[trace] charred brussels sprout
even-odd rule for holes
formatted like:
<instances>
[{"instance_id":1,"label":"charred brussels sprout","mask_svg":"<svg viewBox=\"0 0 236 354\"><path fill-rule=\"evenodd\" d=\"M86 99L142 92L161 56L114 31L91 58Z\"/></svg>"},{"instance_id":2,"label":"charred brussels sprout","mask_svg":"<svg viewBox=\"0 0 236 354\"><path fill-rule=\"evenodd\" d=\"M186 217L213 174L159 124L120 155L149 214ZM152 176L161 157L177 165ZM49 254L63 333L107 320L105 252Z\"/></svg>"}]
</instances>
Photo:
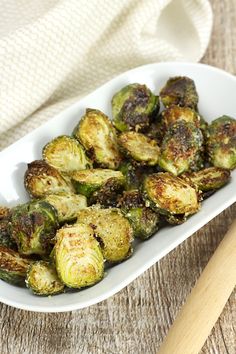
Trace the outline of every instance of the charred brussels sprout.
<instances>
[{"instance_id":1,"label":"charred brussels sprout","mask_svg":"<svg viewBox=\"0 0 236 354\"><path fill-rule=\"evenodd\" d=\"M201 119L200 115L195 112L195 111L188 107L182 107L175 105L173 105L166 109L166 110L162 111L161 116L162 128L164 132L165 133L171 125L177 121L182 120L192 123L197 127L200 128L201 124Z\"/></svg>"},{"instance_id":2,"label":"charred brussels sprout","mask_svg":"<svg viewBox=\"0 0 236 354\"><path fill-rule=\"evenodd\" d=\"M100 209L96 207L91 207L79 211L78 216L78 222L82 222L90 225L93 229L97 239L101 246L104 258L110 262L120 262L130 256L132 252L132 248L131 244L133 237L133 231L128 220L123 216L119 209L114 208L106 209Z\"/></svg>"},{"instance_id":3,"label":"charred brussels sprout","mask_svg":"<svg viewBox=\"0 0 236 354\"><path fill-rule=\"evenodd\" d=\"M26 283L27 287L36 295L48 296L53 295L60 293L64 291L65 286L60 280L55 269L49 262L43 261L32 262L27 272Z\"/></svg>"},{"instance_id":4,"label":"charred brussels sprout","mask_svg":"<svg viewBox=\"0 0 236 354\"><path fill-rule=\"evenodd\" d=\"M117 196L117 192L121 190L125 182L125 178L121 172L107 169L89 169L91 170L78 171L72 174L72 182L77 192L78 193L84 195L90 199L90 203L95 202L99 202L103 204L102 201L107 202Z\"/></svg>"},{"instance_id":5,"label":"charred brussels sprout","mask_svg":"<svg viewBox=\"0 0 236 354\"><path fill-rule=\"evenodd\" d=\"M170 172L175 175L178 175L186 171L191 170L198 170L203 167L203 161L202 157L203 147L203 136L201 130L191 123L190 123L181 120L171 125L166 134L162 143L159 161L159 166L163 168L166 171Z\"/></svg>"},{"instance_id":6,"label":"charred brussels sprout","mask_svg":"<svg viewBox=\"0 0 236 354\"><path fill-rule=\"evenodd\" d=\"M158 214L151 209L145 206L142 196L141 192L138 190L128 191L123 193L123 196L119 200L119 206L121 210L125 216L130 222L134 231L134 236L138 238L145 239L149 238L151 236L156 232L158 228L159 218Z\"/></svg>"},{"instance_id":7,"label":"charred brussels sprout","mask_svg":"<svg viewBox=\"0 0 236 354\"><path fill-rule=\"evenodd\" d=\"M12 214L10 226L12 238L17 242L18 251L22 254L25 255L37 254L42 256L50 254L51 248L50 243L55 234L58 227L58 222L57 213L53 206L48 203L44 201L35 201L20 205L12 209Z\"/></svg>"},{"instance_id":8,"label":"charred brussels sprout","mask_svg":"<svg viewBox=\"0 0 236 354\"><path fill-rule=\"evenodd\" d=\"M159 100L158 96L156 96L148 89L146 85L142 85L135 83L126 86L114 95L112 99L112 111L115 127L121 132L129 130L135 130L137 131L142 130L148 127L153 118L158 112L160 107L159 104Z\"/></svg>"},{"instance_id":9,"label":"charred brussels sprout","mask_svg":"<svg viewBox=\"0 0 236 354\"><path fill-rule=\"evenodd\" d=\"M99 110L91 109L87 109L86 113L78 124L73 131L73 135L79 140L86 150L93 161L99 166L105 168L116 169L121 161L121 157L120 153L118 149L117 142L116 132L111 122L107 116Z\"/></svg>"},{"instance_id":10,"label":"charred brussels sprout","mask_svg":"<svg viewBox=\"0 0 236 354\"><path fill-rule=\"evenodd\" d=\"M100 245L94 237L93 229L89 226L81 223L79 223L72 226L68 226L61 229L57 232L55 250L54 255L57 272L60 279L67 286L73 288L81 288L93 285L102 279L104 274L104 261Z\"/></svg>"},{"instance_id":11,"label":"charred brussels sprout","mask_svg":"<svg viewBox=\"0 0 236 354\"><path fill-rule=\"evenodd\" d=\"M159 218L158 214L151 209L152 208L142 207L138 207L136 208L132 208L126 212L125 211L125 216L127 217L131 224L133 228L134 232L134 236L143 240L150 238L158 229Z\"/></svg>"},{"instance_id":12,"label":"charred brussels sprout","mask_svg":"<svg viewBox=\"0 0 236 354\"><path fill-rule=\"evenodd\" d=\"M167 216L179 214L183 214L186 216L196 213L200 208L199 200L199 196L195 188L188 183L184 180L179 177L174 176L168 173L159 173L148 176L145 180L143 188L144 196L146 200L146 205L149 206L160 213Z\"/></svg>"},{"instance_id":13,"label":"charred brussels sprout","mask_svg":"<svg viewBox=\"0 0 236 354\"><path fill-rule=\"evenodd\" d=\"M209 167L194 173L187 173L182 177L186 177L191 180L191 182L195 184L202 191L208 191L218 189L225 185L229 180L230 178L230 171L226 169L217 167Z\"/></svg>"},{"instance_id":14,"label":"charred brussels sprout","mask_svg":"<svg viewBox=\"0 0 236 354\"><path fill-rule=\"evenodd\" d=\"M166 84L162 89L160 93L160 98L164 106L168 107L172 105L178 105L184 107L189 107L197 110L198 99L198 95L196 89L195 84L193 80L187 77L183 77L179 76L180 77L173 77L168 80Z\"/></svg>"},{"instance_id":15,"label":"charred brussels sprout","mask_svg":"<svg viewBox=\"0 0 236 354\"><path fill-rule=\"evenodd\" d=\"M58 137L54 139L45 146L43 150L43 157L46 162L53 167L59 170L60 172L68 174L69 173L78 170L82 170L91 167L91 163L86 155L84 150L81 144L75 139L69 136L64 135Z\"/></svg>"},{"instance_id":16,"label":"charred brussels sprout","mask_svg":"<svg viewBox=\"0 0 236 354\"><path fill-rule=\"evenodd\" d=\"M24 258L23 258L15 251L3 246L0 246L0 279L1 279L11 284L18 285L23 285L25 281L27 270L30 264L30 261Z\"/></svg>"},{"instance_id":17,"label":"charred brussels sprout","mask_svg":"<svg viewBox=\"0 0 236 354\"><path fill-rule=\"evenodd\" d=\"M68 182L65 179L55 168L49 165L43 160L37 160L30 163L24 177L24 181L25 187L31 197L35 198L39 198L43 197L48 194L55 193L65 192L66 193L72 193L73 189L72 185Z\"/></svg>"},{"instance_id":18,"label":"charred brussels sprout","mask_svg":"<svg viewBox=\"0 0 236 354\"><path fill-rule=\"evenodd\" d=\"M234 169L236 166L236 120L230 117L226 116L222 116L222 117L215 119L210 125L208 129L207 148L210 162L215 166L230 169Z\"/></svg>"},{"instance_id":19,"label":"charred brussels sprout","mask_svg":"<svg viewBox=\"0 0 236 354\"><path fill-rule=\"evenodd\" d=\"M83 208L87 207L87 200L85 196L81 195L61 193L62 194L51 194L45 197L44 200L50 204L57 210L59 223L63 223L72 221L76 219L78 211Z\"/></svg>"},{"instance_id":20,"label":"charred brussels sprout","mask_svg":"<svg viewBox=\"0 0 236 354\"><path fill-rule=\"evenodd\" d=\"M132 131L122 133L119 137L119 144L122 150L126 156L144 165L152 166L157 165L159 157L160 150L155 140L150 139L143 134Z\"/></svg>"}]
</instances>

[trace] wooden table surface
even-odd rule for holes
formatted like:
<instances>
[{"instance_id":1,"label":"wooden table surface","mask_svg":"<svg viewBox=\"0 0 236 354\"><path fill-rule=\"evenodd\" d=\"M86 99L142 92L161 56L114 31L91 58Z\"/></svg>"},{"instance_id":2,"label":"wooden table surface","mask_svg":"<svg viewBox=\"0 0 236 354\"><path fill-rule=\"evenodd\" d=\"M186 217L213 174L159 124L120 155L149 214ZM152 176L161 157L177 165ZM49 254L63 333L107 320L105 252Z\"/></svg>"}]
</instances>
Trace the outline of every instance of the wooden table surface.
<instances>
[{"instance_id":1,"label":"wooden table surface","mask_svg":"<svg viewBox=\"0 0 236 354\"><path fill-rule=\"evenodd\" d=\"M162 341L182 304L225 233L232 220L236 217L236 205L233 205L165 257L126 288L111 298L99 304L83 310L58 314L46 314L32 313L19 310L0 304L0 354L72 354L76 353L87 354L151 354L157 353L158 348ZM202 62L222 68L236 75L236 0L212 0L214 15L214 25L211 42ZM236 291L231 296L221 316L200 354L236 354Z\"/></svg>"}]
</instances>

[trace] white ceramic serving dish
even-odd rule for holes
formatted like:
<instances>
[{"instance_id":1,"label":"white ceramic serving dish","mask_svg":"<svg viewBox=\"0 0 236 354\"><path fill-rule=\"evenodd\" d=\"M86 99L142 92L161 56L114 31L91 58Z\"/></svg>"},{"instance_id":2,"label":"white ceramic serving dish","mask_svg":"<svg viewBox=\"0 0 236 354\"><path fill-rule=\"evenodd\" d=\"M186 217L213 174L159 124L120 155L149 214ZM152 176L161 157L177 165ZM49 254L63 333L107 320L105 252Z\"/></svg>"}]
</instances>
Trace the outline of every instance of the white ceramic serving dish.
<instances>
[{"instance_id":1,"label":"white ceramic serving dish","mask_svg":"<svg viewBox=\"0 0 236 354\"><path fill-rule=\"evenodd\" d=\"M194 79L200 97L199 110L208 122L224 114L236 117L236 77L216 68L201 64L169 62L146 65L126 72L113 79L77 103L65 110L45 124L21 139L0 153L0 164L1 168L0 179L0 204L13 206L19 203L25 202L28 198L23 185L23 178L27 163L33 160L41 158L42 147L51 139L62 134L70 134L87 107L100 109L111 117L111 99L114 93L127 84L135 82L144 83L157 93L170 76L186 75ZM179 226L162 228L157 234L147 241L137 243L132 257L126 261L109 269L104 279L95 286L77 292L61 294L53 297L40 297L32 295L27 289L15 287L0 280L0 301L17 308L33 311L46 312L60 312L80 309L99 302L115 294L131 282L137 277L223 210L236 201L236 170L232 174L232 181L204 202L201 211L193 216L185 223Z\"/></svg>"}]
</instances>

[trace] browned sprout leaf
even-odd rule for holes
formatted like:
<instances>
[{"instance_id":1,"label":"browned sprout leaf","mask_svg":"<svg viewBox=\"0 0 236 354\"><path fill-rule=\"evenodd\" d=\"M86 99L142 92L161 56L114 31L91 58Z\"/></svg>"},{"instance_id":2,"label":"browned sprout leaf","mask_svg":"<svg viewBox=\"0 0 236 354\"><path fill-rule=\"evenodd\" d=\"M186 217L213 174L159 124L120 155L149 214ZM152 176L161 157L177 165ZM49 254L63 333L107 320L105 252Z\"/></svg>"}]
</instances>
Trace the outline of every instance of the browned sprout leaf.
<instances>
[{"instance_id":1,"label":"browned sprout leaf","mask_svg":"<svg viewBox=\"0 0 236 354\"><path fill-rule=\"evenodd\" d=\"M187 77L183 76L176 77L171 77L164 86L161 90L160 94L160 98L164 106L168 107L172 105L178 105L184 107L189 107L197 110L198 99L198 95L196 89L195 84L193 80Z\"/></svg>"},{"instance_id":2,"label":"browned sprout leaf","mask_svg":"<svg viewBox=\"0 0 236 354\"><path fill-rule=\"evenodd\" d=\"M149 206L160 213L167 216L174 215L184 214L186 216L196 213L200 209L199 196L197 191L192 185L181 178L173 175L169 173L156 173L145 178L143 189L143 194L146 201L146 205Z\"/></svg>"},{"instance_id":3,"label":"browned sprout leaf","mask_svg":"<svg viewBox=\"0 0 236 354\"><path fill-rule=\"evenodd\" d=\"M121 149L126 156L126 157L130 158L143 165L153 166L157 165L160 153L160 149L157 144L156 141L149 138L144 135L144 134L132 131L128 132L121 133L119 137L119 144Z\"/></svg>"},{"instance_id":4,"label":"browned sprout leaf","mask_svg":"<svg viewBox=\"0 0 236 354\"><path fill-rule=\"evenodd\" d=\"M210 162L215 166L230 169L234 169L236 166L236 120L228 116L223 116L216 119L210 124L208 129L207 148L208 153Z\"/></svg>"},{"instance_id":5,"label":"browned sprout leaf","mask_svg":"<svg viewBox=\"0 0 236 354\"><path fill-rule=\"evenodd\" d=\"M227 169L222 168L218 167L209 167L193 173L187 173L182 177L185 178L190 179L192 183L194 183L200 190L205 192L208 191L218 189L225 185L229 180L230 178L230 171Z\"/></svg>"},{"instance_id":6,"label":"browned sprout leaf","mask_svg":"<svg viewBox=\"0 0 236 354\"><path fill-rule=\"evenodd\" d=\"M104 258L110 262L120 262L124 260L131 255L132 251L133 230L129 222L122 214L119 209L113 208L105 209L101 209L97 207L91 207L80 210L78 214L78 223L82 222L87 224L92 227L97 238L101 246Z\"/></svg>"},{"instance_id":7,"label":"browned sprout leaf","mask_svg":"<svg viewBox=\"0 0 236 354\"><path fill-rule=\"evenodd\" d=\"M73 135L79 140L86 150L88 154L95 163L100 167L112 169L116 169L121 161L122 158L118 148L117 141L116 132L111 122L107 116L99 110L93 109L87 109L85 114L80 121L73 131Z\"/></svg>"},{"instance_id":8,"label":"browned sprout leaf","mask_svg":"<svg viewBox=\"0 0 236 354\"><path fill-rule=\"evenodd\" d=\"M148 127L153 119L158 113L160 107L159 102L159 98L152 93L147 87L146 85L142 85L137 83L133 83L124 87L113 96L112 101L112 112L115 126L119 131L123 131L132 130L139 131L144 129Z\"/></svg>"},{"instance_id":9,"label":"browned sprout leaf","mask_svg":"<svg viewBox=\"0 0 236 354\"><path fill-rule=\"evenodd\" d=\"M195 171L201 169L203 166L203 136L201 130L192 123L180 120L171 125L166 133L163 141L161 147L160 157L158 162L160 167L161 167L166 171L170 172L175 175L179 175L182 173L190 170Z\"/></svg>"},{"instance_id":10,"label":"browned sprout leaf","mask_svg":"<svg viewBox=\"0 0 236 354\"><path fill-rule=\"evenodd\" d=\"M64 177L60 173L60 172L53 167L49 165L43 160L37 160L28 164L28 168L26 172L24 177L24 181L25 187L31 197L36 198L40 198L52 193L58 193L62 192L69 193L73 192L73 188L70 182L66 181Z\"/></svg>"},{"instance_id":11,"label":"browned sprout leaf","mask_svg":"<svg viewBox=\"0 0 236 354\"><path fill-rule=\"evenodd\" d=\"M15 251L3 246L0 246L0 279L1 279L11 284L18 285L23 285L25 281L27 270L29 266L31 261L21 257L18 252Z\"/></svg>"}]
</instances>

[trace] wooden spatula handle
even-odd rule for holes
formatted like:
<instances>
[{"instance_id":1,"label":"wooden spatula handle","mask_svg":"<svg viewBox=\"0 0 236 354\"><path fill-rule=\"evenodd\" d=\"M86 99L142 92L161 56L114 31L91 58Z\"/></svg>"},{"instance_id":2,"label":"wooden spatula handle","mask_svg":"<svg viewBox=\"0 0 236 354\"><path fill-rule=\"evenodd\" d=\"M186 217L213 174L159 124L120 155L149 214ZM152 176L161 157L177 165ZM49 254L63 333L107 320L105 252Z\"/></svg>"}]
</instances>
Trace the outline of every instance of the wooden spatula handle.
<instances>
[{"instance_id":1,"label":"wooden spatula handle","mask_svg":"<svg viewBox=\"0 0 236 354\"><path fill-rule=\"evenodd\" d=\"M236 284L236 219L228 231L204 270L188 298L177 317L161 347L158 354L198 354L205 342L222 311L228 299Z\"/></svg>"}]
</instances>

